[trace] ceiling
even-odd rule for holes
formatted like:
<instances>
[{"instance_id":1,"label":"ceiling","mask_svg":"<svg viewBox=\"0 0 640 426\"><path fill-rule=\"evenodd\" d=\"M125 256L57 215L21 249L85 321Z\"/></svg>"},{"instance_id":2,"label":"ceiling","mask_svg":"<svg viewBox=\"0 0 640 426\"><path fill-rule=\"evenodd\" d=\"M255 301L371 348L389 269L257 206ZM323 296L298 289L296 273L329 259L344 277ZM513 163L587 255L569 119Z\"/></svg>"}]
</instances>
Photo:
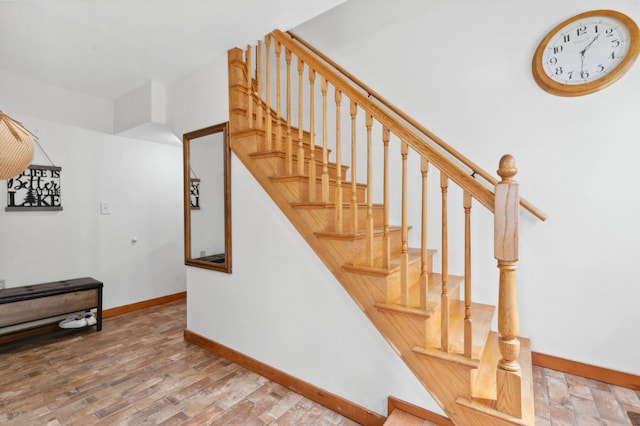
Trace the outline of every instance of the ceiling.
<instances>
[{"instance_id":1,"label":"ceiling","mask_svg":"<svg viewBox=\"0 0 640 426\"><path fill-rule=\"evenodd\" d=\"M33 1L0 1L0 70L47 82L66 88L113 100L149 81L154 81L166 84L208 64L231 48L252 43L275 28L286 30L298 25L345 1L340 0L61 0L37 0Z\"/></svg>"}]
</instances>

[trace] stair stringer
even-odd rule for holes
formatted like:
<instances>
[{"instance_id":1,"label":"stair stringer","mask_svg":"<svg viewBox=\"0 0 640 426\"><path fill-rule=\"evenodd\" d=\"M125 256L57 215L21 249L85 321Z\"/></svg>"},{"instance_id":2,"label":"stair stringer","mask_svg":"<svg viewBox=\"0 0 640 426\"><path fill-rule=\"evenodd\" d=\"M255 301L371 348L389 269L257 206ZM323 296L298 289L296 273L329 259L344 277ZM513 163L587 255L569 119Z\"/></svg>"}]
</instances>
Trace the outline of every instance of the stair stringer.
<instances>
[{"instance_id":1,"label":"stair stringer","mask_svg":"<svg viewBox=\"0 0 640 426\"><path fill-rule=\"evenodd\" d=\"M377 309L376 304L386 301L385 290L379 281L368 275L350 272L345 269L344 247L338 242L317 237L319 223L310 223L309 218L295 209L288 198L292 194L286 194L271 180L271 174L252 159L250 154L255 152L263 137L263 132L256 130L247 130L230 134L230 146L232 150L294 226L365 314L434 399L454 423L464 425L477 425L484 424L499 425L518 424L523 422L505 415L493 416L482 409L486 402L474 400L471 394L471 386L473 363L462 363L442 358L426 356L415 351L414 347L425 344L425 320L418 319ZM474 404L459 403L473 400Z\"/></svg>"}]
</instances>

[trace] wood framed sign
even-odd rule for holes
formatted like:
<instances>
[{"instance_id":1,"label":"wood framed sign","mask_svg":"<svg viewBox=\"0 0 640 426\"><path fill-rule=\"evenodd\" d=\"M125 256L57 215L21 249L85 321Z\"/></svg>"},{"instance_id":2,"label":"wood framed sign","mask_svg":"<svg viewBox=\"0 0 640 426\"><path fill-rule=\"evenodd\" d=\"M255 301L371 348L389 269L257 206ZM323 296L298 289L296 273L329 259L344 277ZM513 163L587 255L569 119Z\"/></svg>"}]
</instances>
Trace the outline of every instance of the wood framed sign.
<instances>
[{"instance_id":1,"label":"wood framed sign","mask_svg":"<svg viewBox=\"0 0 640 426\"><path fill-rule=\"evenodd\" d=\"M60 183L61 167L53 166L31 165L19 175L13 178L7 179L7 204L6 211L31 211L54 210L62 210L61 199L61 187Z\"/></svg>"},{"instance_id":2,"label":"wood framed sign","mask_svg":"<svg viewBox=\"0 0 640 426\"><path fill-rule=\"evenodd\" d=\"M200 203L199 205L200 197L200 178L190 178L190 206L192 210L200 209Z\"/></svg>"}]
</instances>

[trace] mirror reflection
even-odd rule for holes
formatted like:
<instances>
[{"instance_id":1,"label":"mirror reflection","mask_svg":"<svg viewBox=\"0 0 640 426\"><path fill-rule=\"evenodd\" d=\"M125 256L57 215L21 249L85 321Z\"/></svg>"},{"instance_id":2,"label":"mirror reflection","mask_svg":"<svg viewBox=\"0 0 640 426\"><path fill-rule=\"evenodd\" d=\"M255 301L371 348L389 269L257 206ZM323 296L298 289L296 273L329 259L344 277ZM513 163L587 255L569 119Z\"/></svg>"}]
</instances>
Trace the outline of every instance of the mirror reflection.
<instances>
[{"instance_id":1,"label":"mirror reflection","mask_svg":"<svg viewBox=\"0 0 640 426\"><path fill-rule=\"evenodd\" d=\"M228 142L228 122L183 134L184 162L184 196L185 218L185 264L231 273L231 223L230 200L230 154Z\"/></svg>"}]
</instances>

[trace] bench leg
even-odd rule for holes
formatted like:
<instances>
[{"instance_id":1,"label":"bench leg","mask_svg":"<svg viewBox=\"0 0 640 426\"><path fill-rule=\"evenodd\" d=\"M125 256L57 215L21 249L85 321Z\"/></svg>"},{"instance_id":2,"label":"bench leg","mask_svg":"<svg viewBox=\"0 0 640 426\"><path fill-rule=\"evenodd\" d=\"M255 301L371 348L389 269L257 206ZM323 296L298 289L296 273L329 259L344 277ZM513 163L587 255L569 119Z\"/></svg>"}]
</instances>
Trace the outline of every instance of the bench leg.
<instances>
[{"instance_id":1,"label":"bench leg","mask_svg":"<svg viewBox=\"0 0 640 426\"><path fill-rule=\"evenodd\" d=\"M96 331L101 331L102 327L102 288L99 288L98 292L98 296L97 317Z\"/></svg>"}]
</instances>

